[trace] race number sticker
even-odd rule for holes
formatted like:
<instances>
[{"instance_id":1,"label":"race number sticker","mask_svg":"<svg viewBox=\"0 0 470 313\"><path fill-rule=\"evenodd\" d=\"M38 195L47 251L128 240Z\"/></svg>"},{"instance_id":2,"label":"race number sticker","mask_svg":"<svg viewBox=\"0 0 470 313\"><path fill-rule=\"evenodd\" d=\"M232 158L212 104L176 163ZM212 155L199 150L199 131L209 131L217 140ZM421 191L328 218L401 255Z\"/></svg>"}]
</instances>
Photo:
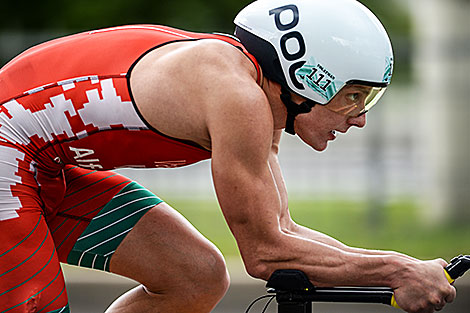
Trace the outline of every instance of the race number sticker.
<instances>
[{"instance_id":1,"label":"race number sticker","mask_svg":"<svg viewBox=\"0 0 470 313\"><path fill-rule=\"evenodd\" d=\"M306 64L296 71L296 76L302 81L328 101L336 94L339 88L343 85L343 82L338 81L334 75L323 66L315 61L316 60L312 57Z\"/></svg>"},{"instance_id":2,"label":"race number sticker","mask_svg":"<svg viewBox=\"0 0 470 313\"><path fill-rule=\"evenodd\" d=\"M392 78L394 62L393 58L388 57L386 60L386 67L383 79L383 82L388 83L390 83Z\"/></svg>"}]
</instances>

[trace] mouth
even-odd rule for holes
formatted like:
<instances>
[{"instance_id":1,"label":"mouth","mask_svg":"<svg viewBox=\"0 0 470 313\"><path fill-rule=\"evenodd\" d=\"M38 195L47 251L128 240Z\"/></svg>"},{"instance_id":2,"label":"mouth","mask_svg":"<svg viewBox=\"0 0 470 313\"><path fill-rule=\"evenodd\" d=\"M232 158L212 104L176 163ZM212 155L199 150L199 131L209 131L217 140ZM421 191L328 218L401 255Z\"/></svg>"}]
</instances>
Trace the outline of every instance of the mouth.
<instances>
[{"instance_id":1,"label":"mouth","mask_svg":"<svg viewBox=\"0 0 470 313\"><path fill-rule=\"evenodd\" d=\"M335 140L336 138L336 130L334 130L330 131L329 141L330 140Z\"/></svg>"}]
</instances>

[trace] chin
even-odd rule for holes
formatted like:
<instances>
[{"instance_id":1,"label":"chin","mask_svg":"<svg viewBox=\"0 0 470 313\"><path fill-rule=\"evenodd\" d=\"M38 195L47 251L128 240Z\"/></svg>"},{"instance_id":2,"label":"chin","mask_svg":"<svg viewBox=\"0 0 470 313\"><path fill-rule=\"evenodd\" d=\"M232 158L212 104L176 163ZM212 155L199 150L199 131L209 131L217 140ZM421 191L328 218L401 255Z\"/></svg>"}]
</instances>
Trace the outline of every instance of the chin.
<instances>
[{"instance_id":1,"label":"chin","mask_svg":"<svg viewBox=\"0 0 470 313\"><path fill-rule=\"evenodd\" d=\"M312 144L308 143L308 144L311 148L319 152L325 151L328 146L328 143L326 142L322 142L324 143L310 143Z\"/></svg>"},{"instance_id":2,"label":"chin","mask_svg":"<svg viewBox=\"0 0 470 313\"><path fill-rule=\"evenodd\" d=\"M327 144L317 147L318 146L312 146L313 149L319 152L325 151L327 147Z\"/></svg>"},{"instance_id":3,"label":"chin","mask_svg":"<svg viewBox=\"0 0 470 313\"><path fill-rule=\"evenodd\" d=\"M325 151L328 145L328 141L326 140L319 140L319 138L314 136L306 137L308 136L303 136L301 132L300 134L299 131L297 134L298 136L302 141L313 149L319 152Z\"/></svg>"}]
</instances>

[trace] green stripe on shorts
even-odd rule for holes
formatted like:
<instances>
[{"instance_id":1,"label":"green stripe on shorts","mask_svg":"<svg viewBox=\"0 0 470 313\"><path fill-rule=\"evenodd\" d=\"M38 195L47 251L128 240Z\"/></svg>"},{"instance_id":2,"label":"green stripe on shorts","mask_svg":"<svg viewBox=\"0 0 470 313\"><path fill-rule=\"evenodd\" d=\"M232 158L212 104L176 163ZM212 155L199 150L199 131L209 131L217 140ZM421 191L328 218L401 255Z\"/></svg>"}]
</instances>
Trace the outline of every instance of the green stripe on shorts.
<instances>
[{"instance_id":1,"label":"green stripe on shorts","mask_svg":"<svg viewBox=\"0 0 470 313\"><path fill-rule=\"evenodd\" d=\"M60 309L58 309L53 311L47 312L50 313L70 313L70 310L69 305L66 305L66 306ZM41 312L40 310L39 312Z\"/></svg>"},{"instance_id":2,"label":"green stripe on shorts","mask_svg":"<svg viewBox=\"0 0 470 313\"><path fill-rule=\"evenodd\" d=\"M111 201L95 216L75 244L67 259L69 264L96 269L109 271L109 260L121 242L139 220L149 209L162 202L162 200L140 185L134 182L131 182L113 197Z\"/></svg>"}]
</instances>

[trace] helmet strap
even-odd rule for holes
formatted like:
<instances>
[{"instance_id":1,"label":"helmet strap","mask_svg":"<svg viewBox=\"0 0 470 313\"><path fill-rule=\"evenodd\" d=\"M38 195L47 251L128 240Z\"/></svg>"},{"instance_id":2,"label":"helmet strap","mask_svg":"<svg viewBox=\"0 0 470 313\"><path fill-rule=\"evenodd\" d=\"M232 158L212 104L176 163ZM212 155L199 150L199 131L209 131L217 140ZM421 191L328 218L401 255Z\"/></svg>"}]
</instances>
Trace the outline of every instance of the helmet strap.
<instances>
[{"instance_id":1,"label":"helmet strap","mask_svg":"<svg viewBox=\"0 0 470 313\"><path fill-rule=\"evenodd\" d=\"M298 114L309 113L314 106L315 106L315 102L308 100L305 101L300 104L293 102L291 98L291 92L285 87L281 85L281 93L280 97L287 109L287 117L286 121L285 132L286 132L292 135L296 135L295 131L294 126L295 119Z\"/></svg>"}]
</instances>

